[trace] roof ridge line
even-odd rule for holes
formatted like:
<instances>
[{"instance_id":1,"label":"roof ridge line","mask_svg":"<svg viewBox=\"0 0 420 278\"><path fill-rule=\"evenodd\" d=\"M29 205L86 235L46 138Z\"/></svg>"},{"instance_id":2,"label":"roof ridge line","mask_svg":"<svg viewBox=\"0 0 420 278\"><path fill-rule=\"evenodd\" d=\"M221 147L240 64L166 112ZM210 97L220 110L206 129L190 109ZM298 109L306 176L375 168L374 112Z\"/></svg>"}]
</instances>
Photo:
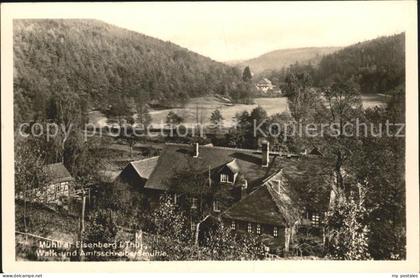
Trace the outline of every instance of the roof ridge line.
<instances>
[{"instance_id":1,"label":"roof ridge line","mask_svg":"<svg viewBox=\"0 0 420 278\"><path fill-rule=\"evenodd\" d=\"M278 174L283 171L283 168L281 168L281 169L275 172L266 178L262 181L262 184L264 184L274 176Z\"/></svg>"}]
</instances>

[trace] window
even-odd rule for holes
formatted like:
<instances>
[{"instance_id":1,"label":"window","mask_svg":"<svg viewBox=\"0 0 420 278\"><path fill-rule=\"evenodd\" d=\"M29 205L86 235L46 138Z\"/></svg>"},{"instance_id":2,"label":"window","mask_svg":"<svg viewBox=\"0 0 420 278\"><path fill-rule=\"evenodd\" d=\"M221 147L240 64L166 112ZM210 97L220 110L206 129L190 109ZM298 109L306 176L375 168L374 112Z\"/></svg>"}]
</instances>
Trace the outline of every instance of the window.
<instances>
[{"instance_id":1,"label":"window","mask_svg":"<svg viewBox=\"0 0 420 278\"><path fill-rule=\"evenodd\" d=\"M196 230L196 226L197 224L193 222L191 222L191 231L195 231Z\"/></svg>"},{"instance_id":2,"label":"window","mask_svg":"<svg viewBox=\"0 0 420 278\"><path fill-rule=\"evenodd\" d=\"M228 179L228 175L226 174L221 174L220 179L221 182L228 182L229 180Z\"/></svg>"},{"instance_id":3,"label":"window","mask_svg":"<svg viewBox=\"0 0 420 278\"><path fill-rule=\"evenodd\" d=\"M312 226L317 226L315 227L319 226L320 220L320 216L318 214L314 213L315 214L312 214L311 222Z\"/></svg>"},{"instance_id":4,"label":"window","mask_svg":"<svg viewBox=\"0 0 420 278\"><path fill-rule=\"evenodd\" d=\"M220 205L218 200L214 200L213 203L213 211L216 212L220 212Z\"/></svg>"},{"instance_id":5,"label":"window","mask_svg":"<svg viewBox=\"0 0 420 278\"><path fill-rule=\"evenodd\" d=\"M231 228L232 230L236 230L236 224L234 220L232 220L231 224Z\"/></svg>"},{"instance_id":6,"label":"window","mask_svg":"<svg viewBox=\"0 0 420 278\"><path fill-rule=\"evenodd\" d=\"M252 233L252 224L250 223L248 223L248 228L247 226L248 233Z\"/></svg>"},{"instance_id":7,"label":"window","mask_svg":"<svg viewBox=\"0 0 420 278\"><path fill-rule=\"evenodd\" d=\"M273 235L274 237L278 237L278 229L279 228L275 227L273 229Z\"/></svg>"},{"instance_id":8,"label":"window","mask_svg":"<svg viewBox=\"0 0 420 278\"><path fill-rule=\"evenodd\" d=\"M259 224L257 224L256 231L259 236L261 233L261 225Z\"/></svg>"},{"instance_id":9,"label":"window","mask_svg":"<svg viewBox=\"0 0 420 278\"><path fill-rule=\"evenodd\" d=\"M192 203L191 207L192 209L196 209L197 207L197 198L192 197L194 198L192 198Z\"/></svg>"}]
</instances>

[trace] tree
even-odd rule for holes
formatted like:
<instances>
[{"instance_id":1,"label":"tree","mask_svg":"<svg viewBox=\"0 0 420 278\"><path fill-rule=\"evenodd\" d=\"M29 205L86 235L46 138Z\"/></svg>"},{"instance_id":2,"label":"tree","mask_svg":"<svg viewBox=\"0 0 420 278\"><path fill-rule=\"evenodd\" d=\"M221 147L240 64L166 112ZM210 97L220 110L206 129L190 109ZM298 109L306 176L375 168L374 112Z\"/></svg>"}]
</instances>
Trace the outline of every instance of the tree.
<instances>
[{"instance_id":1,"label":"tree","mask_svg":"<svg viewBox=\"0 0 420 278\"><path fill-rule=\"evenodd\" d=\"M331 87L326 89L324 93L328 103L328 107L325 112L328 123L339 127L335 132L339 134L327 134L325 137L329 152L334 157L334 170L336 182L332 184L333 188L333 196L337 197L330 202L333 206L336 201L340 202L344 201L350 191L347 185L349 184L344 181L343 172L343 166L351 156L357 140L353 129L351 136L346 136L344 128L347 123L350 123L362 115L362 110L360 94L355 84L350 80L347 81L337 80Z\"/></svg>"},{"instance_id":2,"label":"tree","mask_svg":"<svg viewBox=\"0 0 420 278\"><path fill-rule=\"evenodd\" d=\"M361 137L351 161L351 169L359 179L368 181L366 188L366 206L370 211L368 217L368 221L370 225L369 248L369 252L374 259L387 260L402 259L406 257L406 216L406 212L405 151L405 137L385 136L373 136ZM385 126L387 122L405 124L405 89L398 90L398 94L394 97L390 98L390 102L384 107L369 108L364 111L364 123L376 126L380 125ZM391 128L391 132L395 133L398 127Z\"/></svg>"},{"instance_id":3,"label":"tree","mask_svg":"<svg viewBox=\"0 0 420 278\"><path fill-rule=\"evenodd\" d=\"M193 235L188 224L187 218L183 211L179 210L173 202L170 196L166 195L160 197L159 206L152 212L148 229L153 235L151 239L151 246L153 250L157 251L158 254L165 254L165 256L160 256L154 258L157 260L187 260L191 258L195 248L193 241Z\"/></svg>"},{"instance_id":4,"label":"tree","mask_svg":"<svg viewBox=\"0 0 420 278\"><path fill-rule=\"evenodd\" d=\"M100 171L103 167L103 161L101 158L101 148L104 144L100 138L92 137L86 140L80 130L75 130L70 134L64 154L65 160L65 167L69 170L73 177L75 177L82 186L87 186L99 180L99 175Z\"/></svg>"},{"instance_id":5,"label":"tree","mask_svg":"<svg viewBox=\"0 0 420 278\"><path fill-rule=\"evenodd\" d=\"M46 113L49 120L50 120L58 125L58 132L54 139L60 142L61 162L65 162L64 158L64 154L66 146L66 143L69 138L69 134L76 129L80 128L83 122L83 115L85 112L83 108L87 109L82 103L79 97L75 94L69 92L67 88L63 88L61 94L57 93L52 96L49 101Z\"/></svg>"},{"instance_id":6,"label":"tree","mask_svg":"<svg viewBox=\"0 0 420 278\"><path fill-rule=\"evenodd\" d=\"M140 124L140 126L144 129L146 129L148 125L152 122L152 119L148 109L146 105L138 105L137 108L137 114L136 123Z\"/></svg>"},{"instance_id":7,"label":"tree","mask_svg":"<svg viewBox=\"0 0 420 278\"><path fill-rule=\"evenodd\" d=\"M250 82L252 79L252 74L249 66L246 66L243 72L242 76L242 80L245 82Z\"/></svg>"},{"instance_id":8,"label":"tree","mask_svg":"<svg viewBox=\"0 0 420 278\"><path fill-rule=\"evenodd\" d=\"M128 103L126 98L119 96L115 96L112 101L109 109L107 112L108 117L115 118L117 121L120 127L122 127L125 120L126 123L132 116L132 115L129 108Z\"/></svg>"},{"instance_id":9,"label":"tree","mask_svg":"<svg viewBox=\"0 0 420 278\"><path fill-rule=\"evenodd\" d=\"M236 124L235 129L230 132L228 140L233 140L238 146L246 148L254 148L254 149L258 147L258 137L262 137L266 134L268 123L267 121L268 117L267 112L260 106L258 106L249 113L246 111L236 114L235 118Z\"/></svg>"},{"instance_id":10,"label":"tree","mask_svg":"<svg viewBox=\"0 0 420 278\"><path fill-rule=\"evenodd\" d=\"M47 183L47 178L43 170L44 162L43 157L41 154L41 149L35 140L31 138L27 139L19 138L15 138L15 194L23 193L23 200L24 204L23 213L23 221L25 232L28 230L28 225L27 220L28 216L27 201L31 202L29 191L32 189L37 188Z\"/></svg>"},{"instance_id":11,"label":"tree","mask_svg":"<svg viewBox=\"0 0 420 278\"><path fill-rule=\"evenodd\" d=\"M365 203L366 189L360 184L358 184L359 196L355 196L354 191L349 198L348 202L340 204L334 211L330 211L327 215L326 221L330 231L329 243L328 247L327 256L332 259L349 260L364 260L371 259L368 246L369 230L366 221L370 212L366 208Z\"/></svg>"},{"instance_id":12,"label":"tree","mask_svg":"<svg viewBox=\"0 0 420 278\"><path fill-rule=\"evenodd\" d=\"M298 124L300 122L305 123L311 120L314 113L315 108L317 104L321 102L315 90L311 86L311 77L306 72L297 74L295 73L289 73L286 78L286 84L285 93L288 97L288 103L291 114Z\"/></svg>"},{"instance_id":13,"label":"tree","mask_svg":"<svg viewBox=\"0 0 420 278\"><path fill-rule=\"evenodd\" d=\"M141 90L137 97L134 98L135 105L137 113L136 123L140 125L144 129L151 123L152 119L149 112L148 105L149 95L146 91L142 90Z\"/></svg>"},{"instance_id":14,"label":"tree","mask_svg":"<svg viewBox=\"0 0 420 278\"><path fill-rule=\"evenodd\" d=\"M213 111L210 117L210 121L214 126L218 127L222 127L223 125L223 121L224 119L220 111L221 110L215 109L217 110Z\"/></svg>"}]
</instances>

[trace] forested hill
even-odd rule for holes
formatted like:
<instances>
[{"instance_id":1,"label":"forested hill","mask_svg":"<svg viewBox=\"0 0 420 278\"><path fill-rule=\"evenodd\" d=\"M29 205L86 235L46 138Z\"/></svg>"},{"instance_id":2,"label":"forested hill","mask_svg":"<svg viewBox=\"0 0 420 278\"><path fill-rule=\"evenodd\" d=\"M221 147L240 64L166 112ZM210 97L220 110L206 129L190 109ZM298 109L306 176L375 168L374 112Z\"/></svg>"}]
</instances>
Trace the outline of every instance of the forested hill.
<instances>
[{"instance_id":1,"label":"forested hill","mask_svg":"<svg viewBox=\"0 0 420 278\"><path fill-rule=\"evenodd\" d=\"M311 77L313 85L317 87L324 87L333 81L338 78L343 80L352 79L360 86L360 90L362 94L387 94L395 91L396 88L404 88L405 74L405 34L402 33L390 36L385 36L351 45L335 52L321 57L318 64L303 62L293 64L280 70L274 70L263 75L271 80L275 85L282 86L289 72L308 73Z\"/></svg>"},{"instance_id":2,"label":"forested hill","mask_svg":"<svg viewBox=\"0 0 420 278\"><path fill-rule=\"evenodd\" d=\"M319 67L314 74L315 82L321 84L338 77L345 79L351 78L355 78L359 85L362 94L386 93L398 86L403 85L405 80L405 34L401 33L396 35L381 37L352 45L332 54L324 56L319 63Z\"/></svg>"},{"instance_id":3,"label":"forested hill","mask_svg":"<svg viewBox=\"0 0 420 278\"><path fill-rule=\"evenodd\" d=\"M233 85L242 77L238 70L195 53L174 44L150 37L96 20L64 19L66 20L14 20L14 81L15 113L17 121L32 119L35 113L42 113L48 99L53 93L68 92L82 96L90 107L104 107L122 96L140 96L148 102L167 102L180 101L186 98L216 93L227 95Z\"/></svg>"}]
</instances>

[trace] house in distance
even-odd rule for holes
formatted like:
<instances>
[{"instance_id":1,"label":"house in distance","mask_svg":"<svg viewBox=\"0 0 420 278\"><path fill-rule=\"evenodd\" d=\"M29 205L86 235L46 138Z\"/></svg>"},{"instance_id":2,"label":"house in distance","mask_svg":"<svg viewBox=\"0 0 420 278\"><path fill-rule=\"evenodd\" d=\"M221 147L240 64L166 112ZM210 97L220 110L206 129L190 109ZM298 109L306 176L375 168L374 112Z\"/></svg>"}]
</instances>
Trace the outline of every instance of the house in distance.
<instances>
[{"instance_id":1,"label":"house in distance","mask_svg":"<svg viewBox=\"0 0 420 278\"><path fill-rule=\"evenodd\" d=\"M269 91L273 90L275 87L269 79L265 78L264 78L257 82L255 86L256 86L257 90L261 92L266 93Z\"/></svg>"}]
</instances>

